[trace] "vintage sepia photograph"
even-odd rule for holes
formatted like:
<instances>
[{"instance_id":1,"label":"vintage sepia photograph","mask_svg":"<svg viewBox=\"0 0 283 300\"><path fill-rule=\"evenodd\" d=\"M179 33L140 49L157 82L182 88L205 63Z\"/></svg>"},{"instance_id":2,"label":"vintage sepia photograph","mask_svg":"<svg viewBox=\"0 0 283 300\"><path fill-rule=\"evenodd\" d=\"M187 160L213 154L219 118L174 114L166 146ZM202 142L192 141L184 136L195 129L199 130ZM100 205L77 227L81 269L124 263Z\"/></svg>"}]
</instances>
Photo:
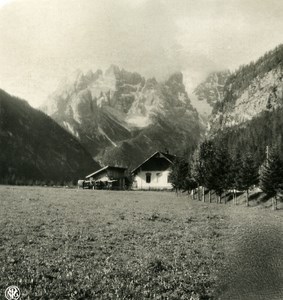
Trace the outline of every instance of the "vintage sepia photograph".
<instances>
[{"instance_id":1,"label":"vintage sepia photograph","mask_svg":"<svg viewBox=\"0 0 283 300\"><path fill-rule=\"evenodd\" d=\"M0 0L0 299L9 300L283 300L283 0Z\"/></svg>"}]
</instances>

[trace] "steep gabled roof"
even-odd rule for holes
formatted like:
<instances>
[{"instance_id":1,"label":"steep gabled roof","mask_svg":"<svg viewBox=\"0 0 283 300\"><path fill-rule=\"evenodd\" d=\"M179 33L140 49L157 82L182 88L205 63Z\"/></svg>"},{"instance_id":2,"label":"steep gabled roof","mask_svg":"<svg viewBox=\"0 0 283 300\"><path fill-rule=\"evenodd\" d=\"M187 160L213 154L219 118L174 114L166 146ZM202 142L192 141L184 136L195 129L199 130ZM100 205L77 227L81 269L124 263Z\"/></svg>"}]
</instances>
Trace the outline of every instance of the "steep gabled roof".
<instances>
[{"instance_id":1,"label":"steep gabled roof","mask_svg":"<svg viewBox=\"0 0 283 300\"><path fill-rule=\"evenodd\" d=\"M157 151L139 165L134 169L130 172L133 173L148 161L159 153L161 157L165 158L169 163L173 164L173 163L176 158L176 157L177 156L166 153L158 151Z\"/></svg>"},{"instance_id":2,"label":"steep gabled roof","mask_svg":"<svg viewBox=\"0 0 283 300\"><path fill-rule=\"evenodd\" d=\"M170 161L173 163L177 156L176 155L168 154L170 153L158 152L160 153L164 156Z\"/></svg>"},{"instance_id":3,"label":"steep gabled roof","mask_svg":"<svg viewBox=\"0 0 283 300\"><path fill-rule=\"evenodd\" d=\"M106 166L86 176L85 178L88 178L98 174L105 170L107 170L109 168L124 170L128 169L127 168L121 167L110 166Z\"/></svg>"}]
</instances>

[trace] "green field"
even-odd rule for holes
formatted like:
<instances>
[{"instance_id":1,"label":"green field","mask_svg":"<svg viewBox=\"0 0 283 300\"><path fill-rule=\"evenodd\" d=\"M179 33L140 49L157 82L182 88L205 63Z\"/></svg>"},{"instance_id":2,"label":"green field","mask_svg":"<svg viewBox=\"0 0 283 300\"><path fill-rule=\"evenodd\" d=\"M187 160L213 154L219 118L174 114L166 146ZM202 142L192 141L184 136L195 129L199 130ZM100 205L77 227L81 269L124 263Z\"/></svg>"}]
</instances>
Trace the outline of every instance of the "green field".
<instances>
[{"instance_id":1,"label":"green field","mask_svg":"<svg viewBox=\"0 0 283 300\"><path fill-rule=\"evenodd\" d=\"M4 290L11 285L17 285L23 294L21 299L190 299L192 294L199 295L199 299L218 299L221 293L221 299L283 299L283 253L282 249L283 217L282 210L275 211L259 206L246 208L242 205L202 203L183 194L178 197L170 192L99 191L40 187L16 187L0 186L0 242L0 299L4 299Z\"/></svg>"}]
</instances>

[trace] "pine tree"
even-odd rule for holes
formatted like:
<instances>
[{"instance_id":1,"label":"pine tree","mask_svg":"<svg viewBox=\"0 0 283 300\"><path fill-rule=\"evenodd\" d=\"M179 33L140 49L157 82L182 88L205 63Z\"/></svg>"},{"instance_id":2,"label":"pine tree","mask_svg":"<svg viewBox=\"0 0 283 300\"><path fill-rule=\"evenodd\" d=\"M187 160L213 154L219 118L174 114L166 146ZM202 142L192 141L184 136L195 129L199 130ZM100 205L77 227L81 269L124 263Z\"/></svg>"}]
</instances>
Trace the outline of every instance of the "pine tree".
<instances>
[{"instance_id":1,"label":"pine tree","mask_svg":"<svg viewBox=\"0 0 283 300\"><path fill-rule=\"evenodd\" d=\"M237 172L235 179L236 187L237 189L246 191L246 201L247 207L249 204L248 200L249 192L249 188L257 183L258 183L258 169L253 157L249 152L248 154L244 155L239 164L240 167Z\"/></svg>"},{"instance_id":2,"label":"pine tree","mask_svg":"<svg viewBox=\"0 0 283 300\"><path fill-rule=\"evenodd\" d=\"M232 160L227 148L224 146L221 147L217 147L215 151L214 167L213 172L210 176L214 179L213 180L214 189L219 198L220 202L221 200L221 196L225 190L229 189L233 185L230 171L231 169L232 164Z\"/></svg>"},{"instance_id":3,"label":"pine tree","mask_svg":"<svg viewBox=\"0 0 283 300\"><path fill-rule=\"evenodd\" d=\"M189 192L190 192L196 188L197 186L197 184L192 175L191 170L191 166L192 165L188 164L188 170L187 177L185 179L183 189Z\"/></svg>"},{"instance_id":4,"label":"pine tree","mask_svg":"<svg viewBox=\"0 0 283 300\"><path fill-rule=\"evenodd\" d=\"M204 173L203 160L202 160L200 152L201 152L201 147L200 147L194 152L192 160L192 175L198 186L202 184L203 182Z\"/></svg>"},{"instance_id":5,"label":"pine tree","mask_svg":"<svg viewBox=\"0 0 283 300\"><path fill-rule=\"evenodd\" d=\"M204 170L203 169L203 165L202 161L200 157L200 147L197 149L196 149L193 155L192 160L191 173L192 177L196 184L195 189L197 188L198 190L198 200L200 200L200 194L199 192L200 188L199 188L203 181L203 174ZM193 199L194 197L194 189L193 191Z\"/></svg>"},{"instance_id":6,"label":"pine tree","mask_svg":"<svg viewBox=\"0 0 283 300\"><path fill-rule=\"evenodd\" d=\"M203 184L209 189L213 189L215 180L214 181L215 169L215 161L217 149L215 145L212 141L208 141L202 144L203 147L201 155L201 158L203 162Z\"/></svg>"},{"instance_id":7,"label":"pine tree","mask_svg":"<svg viewBox=\"0 0 283 300\"><path fill-rule=\"evenodd\" d=\"M187 186L187 178L189 175L189 171L188 162L183 158L176 158L172 166L172 169L169 175L169 179L173 186L177 193L180 190L185 190Z\"/></svg>"},{"instance_id":8,"label":"pine tree","mask_svg":"<svg viewBox=\"0 0 283 300\"><path fill-rule=\"evenodd\" d=\"M242 166L242 159L241 155L239 151L236 151L236 152L232 158L232 164L230 170L230 174L232 181L231 187L233 190L233 200L234 204L237 204L237 195L238 185L237 181L239 176L240 170Z\"/></svg>"},{"instance_id":9,"label":"pine tree","mask_svg":"<svg viewBox=\"0 0 283 300\"><path fill-rule=\"evenodd\" d=\"M192 170L192 176L199 186L202 186L203 201L205 201L204 191L204 187L208 188L209 190L214 188L211 184L212 179L213 159L214 161L215 146L213 142L211 141L205 141L200 145L199 149L195 152L193 161Z\"/></svg>"},{"instance_id":10,"label":"pine tree","mask_svg":"<svg viewBox=\"0 0 283 300\"><path fill-rule=\"evenodd\" d=\"M261 168L260 175L260 187L263 191L265 193L269 196L272 197L276 196L277 193L280 188L282 188L283 182L283 162L280 158L277 148L272 148L268 157L265 161Z\"/></svg>"},{"instance_id":11,"label":"pine tree","mask_svg":"<svg viewBox=\"0 0 283 300\"><path fill-rule=\"evenodd\" d=\"M232 163L231 157L229 153L227 148L222 145L218 146L212 141L204 141L200 146L198 150L194 155L193 172L193 176L199 185L205 186L209 191L214 190L218 196L221 201L221 196L224 191L232 186L232 178L230 174L230 171Z\"/></svg>"}]
</instances>

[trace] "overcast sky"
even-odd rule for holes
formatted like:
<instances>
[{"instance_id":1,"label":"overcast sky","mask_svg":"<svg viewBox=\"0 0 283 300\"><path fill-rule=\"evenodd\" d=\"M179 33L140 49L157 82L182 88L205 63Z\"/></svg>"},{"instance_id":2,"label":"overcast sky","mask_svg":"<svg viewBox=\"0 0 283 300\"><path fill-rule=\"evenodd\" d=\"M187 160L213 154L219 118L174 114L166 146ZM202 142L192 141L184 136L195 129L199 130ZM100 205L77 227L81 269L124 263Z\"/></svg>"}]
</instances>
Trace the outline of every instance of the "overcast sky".
<instances>
[{"instance_id":1,"label":"overcast sky","mask_svg":"<svg viewBox=\"0 0 283 300\"><path fill-rule=\"evenodd\" d=\"M46 101L47 95L55 89L59 80L77 69L87 70L100 68L104 70L112 63L131 71L137 71L146 77L155 76L160 79L177 70L184 71L187 87L189 91L209 72L228 68L233 69L257 58L283 41L283 0L277 0L9 0L0 0L0 88L29 101L30 105L37 106Z\"/></svg>"}]
</instances>

